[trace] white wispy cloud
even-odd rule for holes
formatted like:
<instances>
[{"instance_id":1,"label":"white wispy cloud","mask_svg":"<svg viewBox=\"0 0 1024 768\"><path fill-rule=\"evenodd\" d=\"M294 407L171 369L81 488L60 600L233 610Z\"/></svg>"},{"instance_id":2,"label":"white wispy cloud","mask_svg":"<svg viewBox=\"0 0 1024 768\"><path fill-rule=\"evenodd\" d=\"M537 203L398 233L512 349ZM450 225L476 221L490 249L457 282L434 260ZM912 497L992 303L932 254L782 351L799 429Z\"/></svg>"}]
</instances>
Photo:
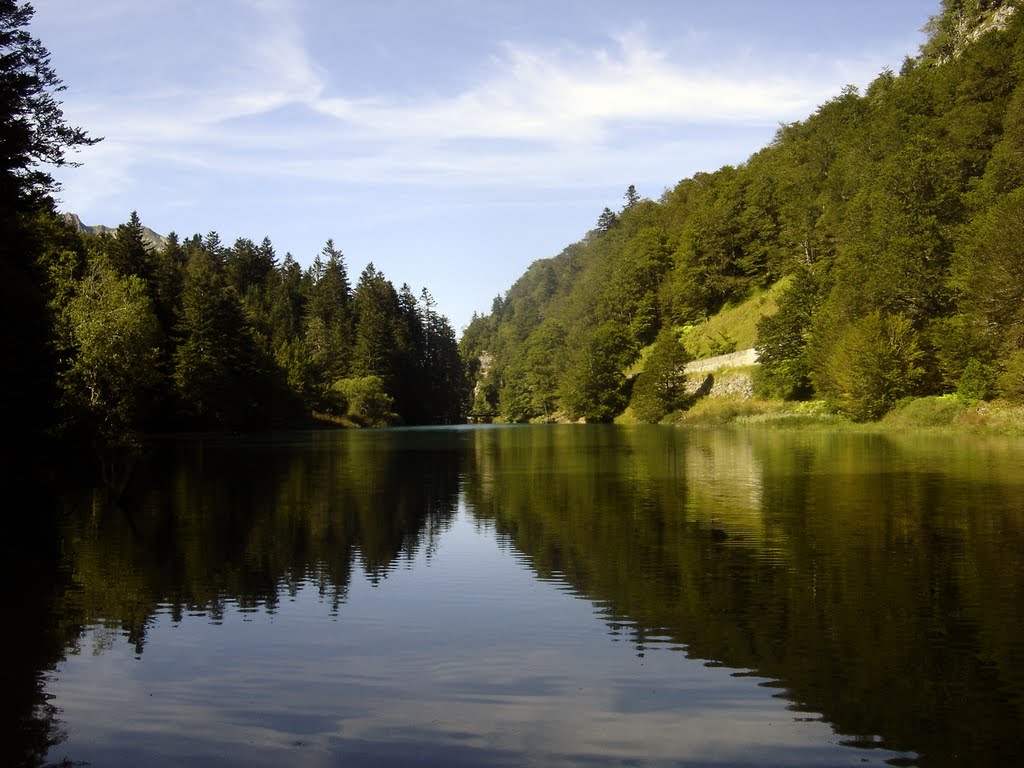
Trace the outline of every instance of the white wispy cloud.
<instances>
[{"instance_id":1,"label":"white wispy cloud","mask_svg":"<svg viewBox=\"0 0 1024 768\"><path fill-rule=\"evenodd\" d=\"M636 32L619 38L614 49L603 48L591 51L540 50L508 43L486 71L486 76L468 90L449 96L410 103L386 100L358 101L337 97L317 98L309 106L334 117L359 136L373 136L395 140L440 141L463 138L543 141L555 145L604 142L610 138L616 125L649 121L684 123L771 123L809 109L827 91L827 85L801 76L723 69L686 71Z\"/></svg>"},{"instance_id":2,"label":"white wispy cloud","mask_svg":"<svg viewBox=\"0 0 1024 768\"><path fill-rule=\"evenodd\" d=\"M62 197L73 197L76 206L85 208L130 189L155 183L142 175L163 163L177 163L181 168L204 167L212 171L231 170L224 151L241 141L255 157L280 137L247 135L237 122L292 104L314 101L322 88L320 75L304 51L302 31L291 16L288 3L269 1L235 3L235 23L209 30L202 17L204 4L185 2L162 8L142 8L136 3L108 2L88 14L75 5L61 10L71 15L65 22L87 34L101 35L110 28L124 30L123 47L99 46L90 64L109 73L79 88L70 88L62 95L67 118L105 140L73 159L85 160L83 167L57 174L65 182Z\"/></svg>"},{"instance_id":3,"label":"white wispy cloud","mask_svg":"<svg viewBox=\"0 0 1024 768\"><path fill-rule=\"evenodd\" d=\"M639 26L590 48L564 42L541 45L507 41L493 49L489 59L467 63L447 92L376 91L371 99L350 91L350 72L331 71L332 62L317 59L293 4L283 0L235 1L231 24L208 29L206 4L183 0L174 14L153 18L134 4L117 5L120 14L146 15L149 56L109 50L107 66L129 66L118 56L135 56L137 64L117 87L67 91L74 121L107 140L84 153L85 165L64 177L66 197L82 208L118 195L130 199L165 170L209 178L307 180L314 184L387 185L434 187L580 188L602 186L625 179L665 178L665 185L694 171L742 161L751 150L753 129L766 136L778 122L801 118L835 93L858 67L856 61L759 60L749 51L722 51L712 58L683 56ZM693 32L689 41L694 50L712 44ZM174 200L174 187L167 186L161 200Z\"/></svg>"},{"instance_id":4,"label":"white wispy cloud","mask_svg":"<svg viewBox=\"0 0 1024 768\"><path fill-rule=\"evenodd\" d=\"M382 94L372 99L350 98L332 91L331 72L312 58L287 3L269 1L247 5L235 26L174 55L206 57L198 73L149 88L147 77L129 78L127 93L75 103L76 120L108 138L105 150L95 150L106 168L98 172L112 182L134 163L146 163L161 155L177 156L188 165L227 172L258 168L263 172L357 181L436 184L504 181L508 183L589 183L603 163L599 150L613 148L634 164L643 164L645 155L665 148L645 140L630 140L630 130L642 124L769 125L805 114L837 89L827 76L815 82L804 73L757 71L739 66L689 70L650 42L643 30L632 31L597 49L531 47L509 42L496 51L475 82L455 93L419 99ZM288 117L257 119L288 110Z\"/></svg>"}]
</instances>

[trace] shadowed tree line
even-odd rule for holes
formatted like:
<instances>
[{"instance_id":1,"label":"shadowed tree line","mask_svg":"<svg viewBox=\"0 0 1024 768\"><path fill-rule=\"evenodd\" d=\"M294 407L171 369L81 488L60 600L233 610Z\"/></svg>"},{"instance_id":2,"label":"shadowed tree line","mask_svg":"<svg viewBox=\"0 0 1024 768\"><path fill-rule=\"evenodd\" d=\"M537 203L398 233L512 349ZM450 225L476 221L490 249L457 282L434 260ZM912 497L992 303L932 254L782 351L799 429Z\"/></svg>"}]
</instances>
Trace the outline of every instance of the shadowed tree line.
<instances>
[{"instance_id":1,"label":"shadowed tree line","mask_svg":"<svg viewBox=\"0 0 1024 768\"><path fill-rule=\"evenodd\" d=\"M308 268L302 269L288 253L280 260L268 238L258 244L243 237L227 248L215 233L180 241L172 232L165 247L155 251L144 245L141 222L135 214L111 236L82 235L50 220L51 240L39 257L47 272L53 318L61 428L88 432L114 440L137 429L151 430L266 427L299 423L316 413L362 425L449 423L461 418L463 378L454 332L425 288L417 297L406 284L398 290L370 263L352 286L343 255L330 239Z\"/></svg>"}]
</instances>

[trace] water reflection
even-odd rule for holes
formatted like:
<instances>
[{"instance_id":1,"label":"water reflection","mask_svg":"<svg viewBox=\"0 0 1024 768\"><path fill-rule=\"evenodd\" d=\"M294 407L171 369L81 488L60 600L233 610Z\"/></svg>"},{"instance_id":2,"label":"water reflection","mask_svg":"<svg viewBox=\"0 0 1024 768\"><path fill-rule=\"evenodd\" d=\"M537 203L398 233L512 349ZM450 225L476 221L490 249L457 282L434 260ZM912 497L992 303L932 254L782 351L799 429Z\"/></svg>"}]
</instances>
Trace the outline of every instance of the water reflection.
<instances>
[{"instance_id":1,"label":"water reflection","mask_svg":"<svg viewBox=\"0 0 1024 768\"><path fill-rule=\"evenodd\" d=\"M167 443L159 448L147 476L115 508L96 496L68 500L58 530L41 532L39 550L14 546L5 559L5 612L20 619L19 633L4 633L3 765L40 765L84 749L97 764L194 763L522 764L526 760L575 764L624 762L816 765L892 760L932 765L1007 765L1024 758L1024 525L1021 444L1014 441L572 426L328 433Z\"/></svg>"},{"instance_id":2,"label":"water reflection","mask_svg":"<svg viewBox=\"0 0 1024 768\"><path fill-rule=\"evenodd\" d=\"M636 429L607 432L623 442L580 470L580 431L519 432L505 441L478 446L493 467L513 461L529 484L501 473L467 486L475 514L493 520L542 576L563 576L581 595L600 602L616 637L624 635L643 653L656 639L685 647L690 657L710 659L773 679L795 712L821 713L850 745L921 754L922 765L1011 764L1024 754L1024 579L1019 566L1024 550L1024 479L1019 442L851 435L660 431Z\"/></svg>"}]
</instances>

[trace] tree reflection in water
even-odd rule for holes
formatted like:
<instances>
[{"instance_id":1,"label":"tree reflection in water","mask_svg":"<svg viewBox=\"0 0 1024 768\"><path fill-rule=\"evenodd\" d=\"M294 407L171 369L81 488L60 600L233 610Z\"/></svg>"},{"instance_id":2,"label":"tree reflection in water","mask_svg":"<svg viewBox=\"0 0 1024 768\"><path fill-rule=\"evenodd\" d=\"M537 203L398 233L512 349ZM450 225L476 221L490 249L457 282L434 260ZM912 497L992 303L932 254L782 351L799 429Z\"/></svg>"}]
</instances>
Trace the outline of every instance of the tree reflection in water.
<instances>
[{"instance_id":1,"label":"tree reflection in water","mask_svg":"<svg viewBox=\"0 0 1024 768\"><path fill-rule=\"evenodd\" d=\"M850 434L567 427L398 430L167 442L116 508L93 498L65 500L56 527L38 532L35 546L5 544L6 613L18 617L17 631L4 632L3 763L41 766L62 734L58 713L46 698L45 680L90 628L102 627L142 656L150 628L165 614L178 623L199 612L215 623L231 610L277 611L281 600L314 588L335 617L345 602L355 568L376 584L417 555L429 557L462 504L480 525L491 526L539 578L562 582L598 607L613 640L632 642L641 655L661 646L684 648L688 656L770 679L798 714L824 719L851 746L916 754L921 765L1011 764L1024 744L1024 576L1019 567L1024 551L1023 480L1017 442L997 440L902 438Z\"/></svg>"}]
</instances>

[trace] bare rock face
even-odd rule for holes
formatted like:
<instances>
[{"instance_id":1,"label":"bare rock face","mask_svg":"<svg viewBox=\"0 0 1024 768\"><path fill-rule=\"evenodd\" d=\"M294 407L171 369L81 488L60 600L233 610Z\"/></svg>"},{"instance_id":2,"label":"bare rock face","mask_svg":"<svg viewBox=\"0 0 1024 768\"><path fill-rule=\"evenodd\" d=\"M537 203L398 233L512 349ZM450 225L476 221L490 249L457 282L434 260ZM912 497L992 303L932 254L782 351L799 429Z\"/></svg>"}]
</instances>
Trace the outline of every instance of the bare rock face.
<instances>
[{"instance_id":1,"label":"bare rock face","mask_svg":"<svg viewBox=\"0 0 1024 768\"><path fill-rule=\"evenodd\" d=\"M1005 30L1017 10L1016 6L1011 4L1005 0L1000 3L990 3L991 7L979 9L973 14L962 11L955 17L955 23L952 30L953 46L951 54L940 58L938 63L943 63L962 54L965 49L989 32Z\"/></svg>"},{"instance_id":2,"label":"bare rock face","mask_svg":"<svg viewBox=\"0 0 1024 768\"><path fill-rule=\"evenodd\" d=\"M698 399L706 397L713 398L726 398L748 400L753 397L753 379L750 373L746 371L727 371L723 373L700 373L693 375L688 375L685 390L688 395Z\"/></svg>"},{"instance_id":3,"label":"bare rock face","mask_svg":"<svg viewBox=\"0 0 1024 768\"><path fill-rule=\"evenodd\" d=\"M64 213L60 216L76 230L87 234L102 235L106 234L112 236L116 234L117 228L103 225L87 225L83 223L78 215L74 213ZM167 238L147 227L143 227L143 238L147 245L156 250L162 250L167 244Z\"/></svg>"},{"instance_id":4,"label":"bare rock face","mask_svg":"<svg viewBox=\"0 0 1024 768\"><path fill-rule=\"evenodd\" d=\"M1016 11L1016 7L1011 5L1005 5L994 9L976 26L972 29L966 30L964 36L966 43L971 43L976 41L985 34L990 31L997 30L1004 30L1008 25L1010 20Z\"/></svg>"}]
</instances>

